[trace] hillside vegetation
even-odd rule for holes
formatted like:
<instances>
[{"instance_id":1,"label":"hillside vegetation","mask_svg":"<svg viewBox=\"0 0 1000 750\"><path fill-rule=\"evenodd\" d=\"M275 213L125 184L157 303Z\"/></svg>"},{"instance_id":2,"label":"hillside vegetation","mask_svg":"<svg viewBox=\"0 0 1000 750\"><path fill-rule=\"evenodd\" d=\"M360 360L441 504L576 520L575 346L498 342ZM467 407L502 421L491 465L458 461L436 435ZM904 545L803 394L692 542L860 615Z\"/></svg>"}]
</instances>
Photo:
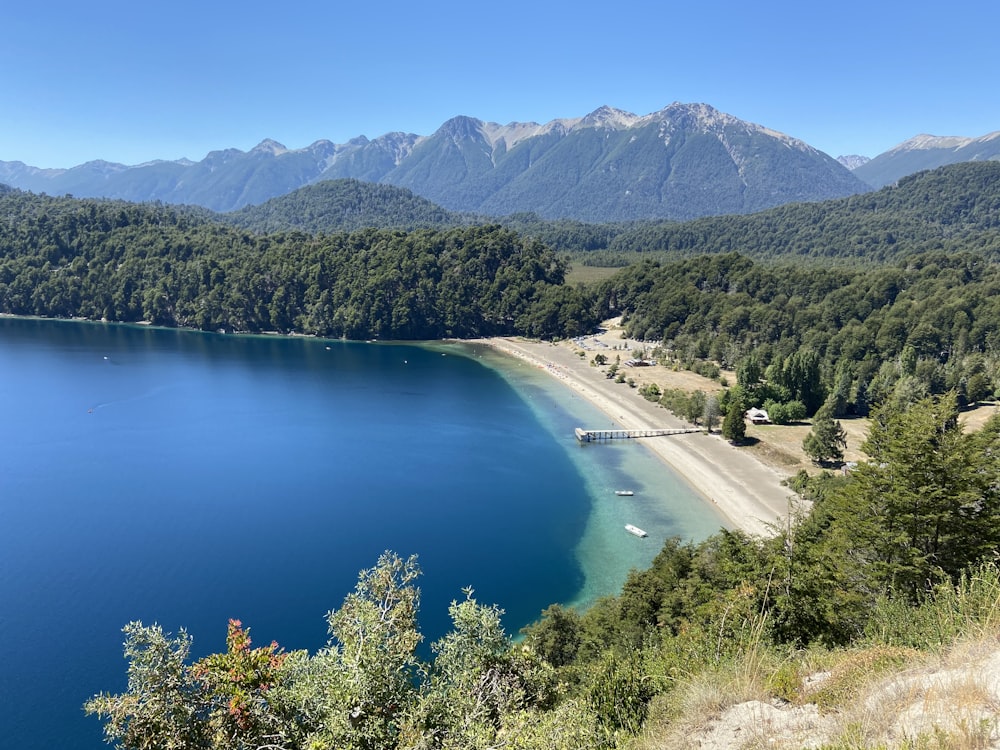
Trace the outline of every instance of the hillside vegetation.
<instances>
[{"instance_id":1,"label":"hillside vegetation","mask_svg":"<svg viewBox=\"0 0 1000 750\"><path fill-rule=\"evenodd\" d=\"M867 412L868 405L894 396L911 401L914 395L939 394L955 388L963 399L975 401L992 395L997 387L1000 319L1000 265L986 262L979 254L919 254L897 264L865 269L828 269L790 265L761 265L737 254L702 256L672 263L643 262L596 286L598 309L620 312L627 336L663 344L669 358L684 364L706 359L735 370L747 405L761 406L765 400L803 402L811 415L830 397L835 401L836 415Z\"/></svg>"},{"instance_id":2,"label":"hillside vegetation","mask_svg":"<svg viewBox=\"0 0 1000 750\"><path fill-rule=\"evenodd\" d=\"M549 249L497 226L407 232L375 229L313 237L300 233L257 236L204 218L201 213L156 205L50 197L14 192L0 198L0 247L0 313L94 319L243 332L305 333L331 337L416 339L511 334L564 337L586 329L594 323L581 294L562 285L566 264Z\"/></svg>"},{"instance_id":3,"label":"hillside vegetation","mask_svg":"<svg viewBox=\"0 0 1000 750\"><path fill-rule=\"evenodd\" d=\"M760 259L785 259L793 257L831 262L878 263L892 260L906 254L933 251L974 250L995 258L1000 247L1000 162L974 163L949 166L900 179L897 185L874 192L823 202L790 204L751 215L712 217L687 222L638 225L621 228L607 243L606 251L582 256L587 263L617 265L643 254L691 255L736 252Z\"/></svg>"},{"instance_id":4,"label":"hillside vegetation","mask_svg":"<svg viewBox=\"0 0 1000 750\"><path fill-rule=\"evenodd\" d=\"M695 255L736 252L760 260L801 259L824 263L868 265L894 260L902 255L940 250L975 250L995 258L1000 245L1000 162L971 162L915 174L881 190L829 201L789 204L755 214L706 217L690 221L591 223L569 220L545 220L532 213L516 213L490 220L540 241L558 252L571 253L577 263L620 267L647 257L664 260ZM404 189L350 180L335 180L310 186L264 203L221 216L225 220L258 233L295 230L313 234L347 231L370 227L419 228L449 228L477 221L472 215L448 212Z\"/></svg>"},{"instance_id":5,"label":"hillside vegetation","mask_svg":"<svg viewBox=\"0 0 1000 750\"><path fill-rule=\"evenodd\" d=\"M236 226L261 234L294 231L317 233L349 232L372 227L411 230L421 228L444 228L470 224L472 218L445 210L405 189L350 179L342 179L316 183L259 205L251 206L223 215L224 219Z\"/></svg>"}]
</instances>

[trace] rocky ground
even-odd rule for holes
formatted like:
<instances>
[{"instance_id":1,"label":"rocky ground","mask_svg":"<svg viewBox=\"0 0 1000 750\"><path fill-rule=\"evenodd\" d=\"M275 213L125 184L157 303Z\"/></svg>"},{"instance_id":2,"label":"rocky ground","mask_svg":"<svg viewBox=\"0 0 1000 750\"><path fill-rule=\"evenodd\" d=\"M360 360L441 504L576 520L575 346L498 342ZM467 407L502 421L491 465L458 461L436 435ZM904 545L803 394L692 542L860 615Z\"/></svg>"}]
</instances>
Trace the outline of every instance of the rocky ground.
<instances>
[{"instance_id":1,"label":"rocky ground","mask_svg":"<svg viewBox=\"0 0 1000 750\"><path fill-rule=\"evenodd\" d=\"M805 748L881 749L974 750L1000 749L1000 647L995 632L869 682L846 705L824 710L809 697L835 676L834 672L817 673L808 678L801 702L791 703L765 699L746 700L684 720L643 745L651 750L798 750Z\"/></svg>"}]
</instances>

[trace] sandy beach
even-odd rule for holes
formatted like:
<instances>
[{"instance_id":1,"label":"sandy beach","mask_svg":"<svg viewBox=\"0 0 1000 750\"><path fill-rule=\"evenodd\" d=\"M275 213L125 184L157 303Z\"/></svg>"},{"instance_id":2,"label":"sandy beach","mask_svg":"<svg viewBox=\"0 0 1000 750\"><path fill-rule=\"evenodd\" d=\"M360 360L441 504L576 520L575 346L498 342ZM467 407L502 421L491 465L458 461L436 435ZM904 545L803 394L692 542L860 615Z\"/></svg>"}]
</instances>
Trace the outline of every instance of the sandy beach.
<instances>
[{"instance_id":1,"label":"sandy beach","mask_svg":"<svg viewBox=\"0 0 1000 750\"><path fill-rule=\"evenodd\" d=\"M639 439L641 443L663 461L709 502L713 503L733 527L754 535L769 535L785 523L795 494L781 483L786 477L730 444L716 434L698 433ZM691 426L659 405L647 401L634 389L607 378L604 371L590 364L590 357L579 357L579 347L569 342L553 343L517 338L492 338L476 341L508 355L518 358L544 370L591 403L624 429L655 429Z\"/></svg>"}]
</instances>

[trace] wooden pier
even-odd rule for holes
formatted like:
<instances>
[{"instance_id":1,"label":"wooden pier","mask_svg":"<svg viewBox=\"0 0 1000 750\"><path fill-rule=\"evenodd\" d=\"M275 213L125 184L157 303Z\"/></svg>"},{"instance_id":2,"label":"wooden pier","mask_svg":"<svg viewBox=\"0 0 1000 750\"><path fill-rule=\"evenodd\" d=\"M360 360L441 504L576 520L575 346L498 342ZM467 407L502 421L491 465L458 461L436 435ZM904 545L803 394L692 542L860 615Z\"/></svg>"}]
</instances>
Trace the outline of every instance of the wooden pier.
<instances>
[{"instance_id":1,"label":"wooden pier","mask_svg":"<svg viewBox=\"0 0 1000 750\"><path fill-rule=\"evenodd\" d=\"M581 442L589 442L620 439L629 439L675 435L702 432L703 428L692 427L690 428L658 429L637 430L633 429L591 429L575 428L576 438Z\"/></svg>"}]
</instances>

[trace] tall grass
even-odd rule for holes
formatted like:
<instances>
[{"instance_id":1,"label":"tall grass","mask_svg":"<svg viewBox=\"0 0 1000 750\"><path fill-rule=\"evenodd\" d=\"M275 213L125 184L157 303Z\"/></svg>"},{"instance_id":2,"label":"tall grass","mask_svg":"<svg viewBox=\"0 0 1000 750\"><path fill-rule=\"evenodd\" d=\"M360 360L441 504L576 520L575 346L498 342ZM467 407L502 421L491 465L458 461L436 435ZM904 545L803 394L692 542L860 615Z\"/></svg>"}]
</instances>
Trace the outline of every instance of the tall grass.
<instances>
[{"instance_id":1,"label":"tall grass","mask_svg":"<svg viewBox=\"0 0 1000 750\"><path fill-rule=\"evenodd\" d=\"M878 601L867 624L864 638L867 643L931 650L942 648L961 638L974 638L996 630L1000 625L1000 568L994 561L980 565L963 574L958 582L938 585L918 606L899 598L883 597Z\"/></svg>"},{"instance_id":2,"label":"tall grass","mask_svg":"<svg viewBox=\"0 0 1000 750\"><path fill-rule=\"evenodd\" d=\"M907 600L885 597L873 608L864 636L847 649L816 649L794 652L776 646L770 636L768 612L752 608L750 592L736 589L725 606L704 624L664 640L645 653L645 670L656 683L656 697L651 702L644 731L628 747L632 750L678 750L698 747L727 710L743 702L758 701L789 717L786 735L779 720L772 727L769 708L742 728L742 747L790 748L803 741L826 750L982 750L997 746L1000 703L975 666L983 661L977 650L992 648L1000 628L1000 566L991 562L972 569L955 582L938 586L916 605ZM814 736L795 733L795 717L818 709Z\"/></svg>"}]
</instances>

